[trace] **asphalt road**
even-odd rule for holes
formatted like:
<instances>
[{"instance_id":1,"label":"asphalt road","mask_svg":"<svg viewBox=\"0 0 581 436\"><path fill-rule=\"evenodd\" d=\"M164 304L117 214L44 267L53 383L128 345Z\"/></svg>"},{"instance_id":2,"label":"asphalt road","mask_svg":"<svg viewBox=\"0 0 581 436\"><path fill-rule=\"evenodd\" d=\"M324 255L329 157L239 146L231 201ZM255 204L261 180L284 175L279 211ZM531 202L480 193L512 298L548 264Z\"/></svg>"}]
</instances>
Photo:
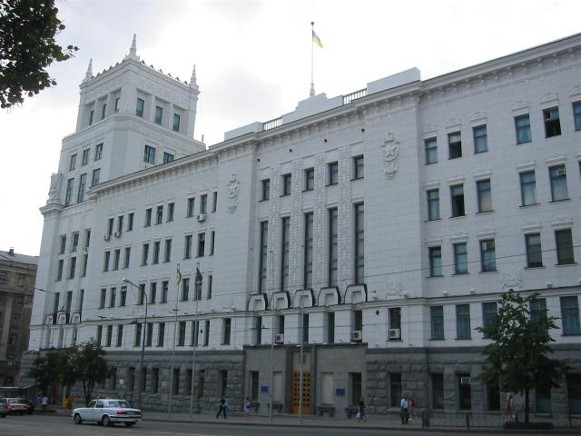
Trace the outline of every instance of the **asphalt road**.
<instances>
[{"instance_id":1,"label":"asphalt road","mask_svg":"<svg viewBox=\"0 0 581 436\"><path fill-rule=\"evenodd\" d=\"M75 425L70 417L62 416L39 415L11 416L0 420L0 436L45 436L49 435L68 436L91 436L95 435L120 436L136 435L143 436L160 436L165 435L186 436L251 436L264 435L287 436L305 435L328 436L345 436L410 435L450 436L450 432L438 432L434 431L424 432L419 429L405 428L393 430L383 430L359 428L318 428L306 426L296 427L257 425L250 423L246 425L232 424L222 421L207 423L194 423L155 421L143 421L130 428L120 425L113 427L104 427L92 424ZM481 436L490 433L481 433L470 431L470 436ZM461 431L454 434L462 434Z\"/></svg>"}]
</instances>

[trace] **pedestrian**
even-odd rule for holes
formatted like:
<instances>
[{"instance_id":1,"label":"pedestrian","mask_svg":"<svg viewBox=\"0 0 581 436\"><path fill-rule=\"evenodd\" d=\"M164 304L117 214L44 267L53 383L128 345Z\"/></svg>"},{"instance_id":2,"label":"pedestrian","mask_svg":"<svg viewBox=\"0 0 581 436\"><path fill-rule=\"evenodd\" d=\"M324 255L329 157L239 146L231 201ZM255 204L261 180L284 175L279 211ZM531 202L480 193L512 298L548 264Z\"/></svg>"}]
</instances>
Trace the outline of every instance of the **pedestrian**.
<instances>
[{"instance_id":1,"label":"pedestrian","mask_svg":"<svg viewBox=\"0 0 581 436\"><path fill-rule=\"evenodd\" d=\"M507 392L505 400L505 409L506 421L509 422L513 421L514 415L514 411L513 396L511 392Z\"/></svg>"},{"instance_id":2,"label":"pedestrian","mask_svg":"<svg viewBox=\"0 0 581 436\"><path fill-rule=\"evenodd\" d=\"M67 394L63 400L63 406L66 411L69 412L72 410L73 401L71 396Z\"/></svg>"},{"instance_id":3,"label":"pedestrian","mask_svg":"<svg viewBox=\"0 0 581 436\"><path fill-rule=\"evenodd\" d=\"M409 402L407 396L404 394L400 402L400 415L402 423L403 424L407 424L409 420Z\"/></svg>"},{"instance_id":4,"label":"pedestrian","mask_svg":"<svg viewBox=\"0 0 581 436\"><path fill-rule=\"evenodd\" d=\"M251 402L248 396L246 399L243 406L245 416L248 417L250 413L251 407Z\"/></svg>"},{"instance_id":5,"label":"pedestrian","mask_svg":"<svg viewBox=\"0 0 581 436\"><path fill-rule=\"evenodd\" d=\"M222 415L223 413L224 419L227 419L227 412L226 405L226 401L225 397L222 397L219 402L219 409L216 417L217 420L221 413Z\"/></svg>"},{"instance_id":6,"label":"pedestrian","mask_svg":"<svg viewBox=\"0 0 581 436\"><path fill-rule=\"evenodd\" d=\"M48 405L48 397L45 393L42 397L41 401L42 405L42 410L45 411Z\"/></svg>"},{"instance_id":7,"label":"pedestrian","mask_svg":"<svg viewBox=\"0 0 581 436\"><path fill-rule=\"evenodd\" d=\"M412 420L415 419L415 407L416 407L414 399L410 397L408 400L409 420L410 423L414 421Z\"/></svg>"},{"instance_id":8,"label":"pedestrian","mask_svg":"<svg viewBox=\"0 0 581 436\"><path fill-rule=\"evenodd\" d=\"M360 397L358 404L357 420L360 421L366 421L366 416L365 412L366 406L363 397Z\"/></svg>"}]
</instances>

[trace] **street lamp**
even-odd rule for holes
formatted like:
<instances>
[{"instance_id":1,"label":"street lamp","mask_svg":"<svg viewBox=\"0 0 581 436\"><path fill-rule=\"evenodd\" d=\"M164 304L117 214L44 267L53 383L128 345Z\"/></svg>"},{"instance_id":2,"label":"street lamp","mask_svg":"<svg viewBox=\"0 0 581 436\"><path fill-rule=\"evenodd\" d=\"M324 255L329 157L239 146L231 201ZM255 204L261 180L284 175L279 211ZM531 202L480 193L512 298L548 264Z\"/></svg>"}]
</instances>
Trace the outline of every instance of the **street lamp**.
<instances>
[{"instance_id":1,"label":"street lamp","mask_svg":"<svg viewBox=\"0 0 581 436\"><path fill-rule=\"evenodd\" d=\"M193 338L192 367L191 373L190 390L190 421L193 421L194 398L195 376L196 350L199 337L198 312L199 299L201 298L202 277L199 270L199 263L196 269L195 282L195 297L196 305L195 303L194 324L194 331L192 332Z\"/></svg>"},{"instance_id":2,"label":"street lamp","mask_svg":"<svg viewBox=\"0 0 581 436\"><path fill-rule=\"evenodd\" d=\"M144 367L145 345L147 324L148 308L148 299L145 290L140 287L129 279L123 278L123 282L133 286L139 291L145 303L144 318L142 330L141 351L140 361L139 382L138 390L137 395L138 403L138 407L142 409L142 393L144 382Z\"/></svg>"}]
</instances>

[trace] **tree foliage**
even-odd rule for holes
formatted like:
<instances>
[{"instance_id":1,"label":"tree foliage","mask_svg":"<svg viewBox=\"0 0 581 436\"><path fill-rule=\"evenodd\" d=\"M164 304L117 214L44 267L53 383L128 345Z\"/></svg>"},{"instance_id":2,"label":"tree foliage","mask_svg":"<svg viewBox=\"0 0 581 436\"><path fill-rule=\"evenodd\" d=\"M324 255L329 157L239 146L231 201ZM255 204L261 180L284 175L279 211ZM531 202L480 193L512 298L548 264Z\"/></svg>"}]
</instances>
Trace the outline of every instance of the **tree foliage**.
<instances>
[{"instance_id":1,"label":"tree foliage","mask_svg":"<svg viewBox=\"0 0 581 436\"><path fill-rule=\"evenodd\" d=\"M49 87L56 85L56 82L45 69L54 62L60 62L69 59L78 48L70 44L65 48L56 43L55 37L66 27L57 17L58 10L54 4L54 0L0 0L0 107L5 108L22 103L26 95L30 97Z\"/></svg>"},{"instance_id":2,"label":"tree foliage","mask_svg":"<svg viewBox=\"0 0 581 436\"><path fill-rule=\"evenodd\" d=\"M497 385L505 392L516 392L524 395L525 403L525 422L529 423L529 402L531 389L549 389L553 387L559 387L559 383L565 374L567 367L565 363L550 357L553 352L549 344L554 341L550 334L550 329L556 329L555 317L544 314L532 317L529 308L529 301L511 289L501 297L498 314L491 325L483 328L477 328L492 342L485 347L483 353L488 356L481 377L486 384ZM537 298L534 294L531 299Z\"/></svg>"},{"instance_id":3,"label":"tree foliage","mask_svg":"<svg viewBox=\"0 0 581 436\"><path fill-rule=\"evenodd\" d=\"M78 348L75 362L77 374L77 380L82 383L85 400L85 404L88 404L92 398L92 392L96 383L103 383L110 373L110 370L104 357L106 352L94 341L90 341L82 344Z\"/></svg>"}]
</instances>

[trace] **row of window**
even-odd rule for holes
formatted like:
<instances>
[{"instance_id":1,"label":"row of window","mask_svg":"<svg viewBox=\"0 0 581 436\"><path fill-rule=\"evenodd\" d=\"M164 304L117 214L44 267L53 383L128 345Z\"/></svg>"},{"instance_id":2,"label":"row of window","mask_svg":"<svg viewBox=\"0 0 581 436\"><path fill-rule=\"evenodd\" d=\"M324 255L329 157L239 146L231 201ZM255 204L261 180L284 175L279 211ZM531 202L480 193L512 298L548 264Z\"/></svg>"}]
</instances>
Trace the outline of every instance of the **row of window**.
<instances>
[{"instance_id":1,"label":"row of window","mask_svg":"<svg viewBox=\"0 0 581 436\"><path fill-rule=\"evenodd\" d=\"M144 148L143 161L150 164L156 164L157 149L150 145L145 145ZM172 162L175 158L174 154L163 151L163 164L167 163Z\"/></svg>"},{"instance_id":2,"label":"row of window","mask_svg":"<svg viewBox=\"0 0 581 436\"><path fill-rule=\"evenodd\" d=\"M326 182L327 186L332 185L337 185L339 181L339 165L337 161L327 163L326 170ZM364 158L362 154L351 158L352 166L352 180L361 179L364 177ZM311 167L303 170L303 191L310 191L314 190L315 176L315 168ZM280 195L283 196L291 195L292 191L292 173L286 173L281 176L281 184ZM271 184L269 178L261 180L261 201L266 201L270 199Z\"/></svg>"},{"instance_id":3,"label":"row of window","mask_svg":"<svg viewBox=\"0 0 581 436\"><path fill-rule=\"evenodd\" d=\"M166 118L167 109L168 103L162 102L158 100L156 102L153 116L153 120L155 124L162 126L169 126L170 120ZM137 117L144 118L145 116L145 98L138 97L136 101L136 109L135 113ZM176 112L174 112L171 119L171 129L175 132L180 132L182 115Z\"/></svg>"},{"instance_id":4,"label":"row of window","mask_svg":"<svg viewBox=\"0 0 581 436\"><path fill-rule=\"evenodd\" d=\"M543 110L543 118L546 138L561 135L561 127L558 107L552 107ZM522 114L514 118L516 142L518 144L527 143L532 141L531 127L529 114ZM487 126L485 124L472 127L472 136L474 153L477 154L488 151L489 146L488 139ZM448 142L448 159L454 159L459 158L463 155L461 131L455 131L448 134L447 138ZM433 164L438 162L438 144L436 136L424 139L425 164ZM576 131L581 130L581 102L574 102L572 105L574 127Z\"/></svg>"},{"instance_id":5,"label":"row of window","mask_svg":"<svg viewBox=\"0 0 581 436\"><path fill-rule=\"evenodd\" d=\"M81 242L81 232L73 232L70 236L70 246L68 247L70 253L76 253L79 249ZM65 254L67 247L67 235L65 234L59 236L59 249L58 254L61 255ZM87 250L90 244L91 230L87 229L84 232L83 249Z\"/></svg>"},{"instance_id":6,"label":"row of window","mask_svg":"<svg viewBox=\"0 0 581 436\"><path fill-rule=\"evenodd\" d=\"M572 232L570 228L554 230L556 261L557 265L575 264ZM526 261L526 268L533 268L543 267L543 252L541 242L541 234L538 232L524 234ZM495 239L479 239L480 257L480 272L496 271L496 244ZM453 274L465 274L469 273L468 249L468 242L459 242L452 244L453 264ZM442 247L439 245L428 247L429 265L429 277L439 277L444 275L444 265L442 259Z\"/></svg>"},{"instance_id":7,"label":"row of window","mask_svg":"<svg viewBox=\"0 0 581 436\"><path fill-rule=\"evenodd\" d=\"M95 147L93 154L93 161L98 161L102 159L103 153L103 143L98 143ZM91 148L84 148L82 152L81 166L86 166L89 164L91 156ZM72 171L76 169L77 165L78 153L74 153L70 155L69 164L69 171Z\"/></svg>"}]
</instances>

